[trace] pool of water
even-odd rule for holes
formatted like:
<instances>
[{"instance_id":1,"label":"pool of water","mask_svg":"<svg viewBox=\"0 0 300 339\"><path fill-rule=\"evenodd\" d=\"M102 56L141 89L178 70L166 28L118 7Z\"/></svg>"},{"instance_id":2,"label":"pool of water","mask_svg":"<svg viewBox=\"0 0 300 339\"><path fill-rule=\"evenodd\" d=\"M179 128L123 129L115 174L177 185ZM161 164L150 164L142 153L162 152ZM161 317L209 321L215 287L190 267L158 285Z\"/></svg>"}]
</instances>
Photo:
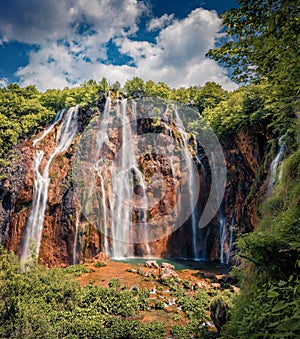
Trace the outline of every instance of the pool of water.
<instances>
[{"instance_id":1,"label":"pool of water","mask_svg":"<svg viewBox=\"0 0 300 339\"><path fill-rule=\"evenodd\" d=\"M230 271L231 266L217 262L207 261L202 261L190 259L180 258L141 258L136 257L132 258L112 259L113 261L120 262L129 263L133 265L145 265L146 261L155 260L160 266L162 262L166 262L174 265L176 270L184 270L188 269L193 270L200 270L206 272L212 272L218 274L226 273Z\"/></svg>"}]
</instances>

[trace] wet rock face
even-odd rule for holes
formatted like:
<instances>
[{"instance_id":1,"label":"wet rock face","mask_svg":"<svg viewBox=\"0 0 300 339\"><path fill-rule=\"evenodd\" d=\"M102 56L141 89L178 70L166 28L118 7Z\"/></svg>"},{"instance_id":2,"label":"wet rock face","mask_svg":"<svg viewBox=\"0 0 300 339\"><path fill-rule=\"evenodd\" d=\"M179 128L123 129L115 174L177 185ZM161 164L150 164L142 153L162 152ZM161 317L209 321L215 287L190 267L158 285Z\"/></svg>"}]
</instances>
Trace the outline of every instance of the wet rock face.
<instances>
[{"instance_id":1,"label":"wet rock face","mask_svg":"<svg viewBox=\"0 0 300 339\"><path fill-rule=\"evenodd\" d=\"M78 144L80 134L95 115L100 113L90 109L80 110L78 117L78 135L66 152L57 155L52 161L49 172L50 184L39 256L39 260L49 266L58 266L67 265L96 256L104 247L103 235L97 226L91 224L80 212L80 208L75 195L72 168L75 149ZM233 139L224 142L224 152L228 173L224 199L221 208L225 216L226 232L224 246L225 254L229 251L230 235L234 239L237 233L250 231L257 226L259 218L256 213L254 200L259 194L263 195L263 186L258 189L253 186L263 159L267 137L259 131L242 131ZM134 194L142 199L146 193L156 202L148 212L148 217L159 225L160 239L149 243L153 257L192 257L191 249L193 236L189 217L176 232L168 232L178 216L172 210L177 201L178 179L185 175L177 164L176 156L172 160L174 170L170 171L170 159L166 159L160 154L146 152L137 159L138 166L152 179L159 175L164 178L165 187L154 183L151 187L151 192L146 192L140 183L134 186ZM34 179L34 164L35 150L32 146L32 140L28 140L15 148L10 166L1 169L0 192L0 244L20 254L25 225L31 209ZM197 233L197 250L211 260L220 260L220 237L218 214L209 225ZM204 209L210 188L209 162L203 157L202 162L208 169L208 176L204 175L200 165L197 165L201 189L196 206L199 211ZM136 134L159 133L164 132L164 125L147 118L139 120L136 126ZM114 130L103 148L103 155L112 160L120 147L120 131ZM37 147L45 153L47 160L55 147L55 128ZM142 256L148 252L144 243L133 244L135 256ZM134 218L137 223L144 217L138 207L134 214ZM160 221L166 213L170 215L168 222ZM251 192L253 198L248 198ZM103 99L99 105L104 103Z\"/></svg>"},{"instance_id":2,"label":"wet rock face","mask_svg":"<svg viewBox=\"0 0 300 339\"><path fill-rule=\"evenodd\" d=\"M15 149L10 165L1 169L0 194L0 198L1 202L0 207L0 244L9 249L17 250L20 242L22 233L27 217L27 211L30 206L32 198L33 180L33 171L31 166L34 158L34 152L30 141L25 141L22 146Z\"/></svg>"},{"instance_id":3,"label":"wet rock face","mask_svg":"<svg viewBox=\"0 0 300 339\"><path fill-rule=\"evenodd\" d=\"M237 234L251 232L256 228L259 222L259 216L257 213L257 201L261 200L265 197L267 186L266 178L268 172L262 171L263 163L269 136L262 130L251 130L247 129L239 132L234 139L225 140L223 147L226 162L227 172L227 180L223 202L221 207L226 218L226 234L227 240L230 236L230 228L232 232L233 240L236 238ZM235 252L233 248L228 262L234 262L234 256ZM211 251L211 259L217 256L216 251ZM212 227L212 235L217 233L216 227ZM213 220L213 224L217 225L217 220ZM225 244L228 248L228 240Z\"/></svg>"}]
</instances>

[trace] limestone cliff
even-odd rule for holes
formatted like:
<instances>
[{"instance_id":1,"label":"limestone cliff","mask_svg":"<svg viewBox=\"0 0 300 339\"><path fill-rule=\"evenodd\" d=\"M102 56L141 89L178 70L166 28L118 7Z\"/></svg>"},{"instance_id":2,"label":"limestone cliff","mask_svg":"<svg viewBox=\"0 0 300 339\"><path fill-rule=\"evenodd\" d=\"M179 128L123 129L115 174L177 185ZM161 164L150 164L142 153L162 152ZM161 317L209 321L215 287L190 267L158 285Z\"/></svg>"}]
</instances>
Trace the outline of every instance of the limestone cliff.
<instances>
[{"instance_id":1,"label":"limestone cliff","mask_svg":"<svg viewBox=\"0 0 300 339\"><path fill-rule=\"evenodd\" d=\"M255 203L259 196L263 197L265 188L264 184L267 174L263 168L266 153L268 137L263 130L243 130L234 137L223 141L224 154L228 171L224 198L219 211L207 227L197 233L197 248L201 257L213 260L232 261L233 257L229 250L237 234L251 231L255 228L259 220ZM97 255L104 247L103 232L82 213L74 192L74 180L72 168L75 150L80 141L81 134L94 116L103 114L103 99L99 104L99 110L81 109L78 115L78 133L67 150L58 154L51 163L49 170L50 181L39 255L39 260L49 266L59 266L68 265ZM34 161L36 149L32 145L33 140L26 140L15 148L11 156L11 165L1 170L0 195L0 243L7 248L21 254L24 229L32 207L34 176ZM164 158L149 154L146 158L141 157L137 162L140 168L149 174L159 173L166 178L166 191L163 198L149 212L154 221L158 221L176 202L177 179L184 173L170 173L170 169ZM179 229L148 244L151 249L151 255L157 257L192 257L193 232L190 217ZM197 164L201 189L196 206L199 211L203 210L209 193L211 177L211 166L199 144L196 152L202 159L202 165ZM165 131L165 123L152 119L137 119L136 133ZM47 160L53 150L59 127L54 127L38 145L37 149L43 151ZM105 156L114 158L118 150L121 134L115 130L106 144ZM135 243L132 251L137 257L146 253L145 243ZM174 221L171 217L166 224L160 224L161 230L172 226ZM224 224L223 236L220 233L220 215ZM169 133L176 134L175 127L169 126ZM140 218L137 210L134 218ZM46 166L43 160L41 167ZM197 162L195 154L193 161ZM95 184L100 187L100 181ZM44 132L40 131L38 137Z\"/></svg>"}]
</instances>

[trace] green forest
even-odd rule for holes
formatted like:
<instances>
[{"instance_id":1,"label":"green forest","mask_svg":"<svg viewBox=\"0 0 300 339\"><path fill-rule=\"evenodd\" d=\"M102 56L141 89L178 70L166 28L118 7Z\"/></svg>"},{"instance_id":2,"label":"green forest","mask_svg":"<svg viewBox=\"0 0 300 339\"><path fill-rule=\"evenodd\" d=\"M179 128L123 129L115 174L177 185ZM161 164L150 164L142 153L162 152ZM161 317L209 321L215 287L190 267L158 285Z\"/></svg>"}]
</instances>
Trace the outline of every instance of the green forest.
<instances>
[{"instance_id":1,"label":"green forest","mask_svg":"<svg viewBox=\"0 0 300 339\"><path fill-rule=\"evenodd\" d=\"M216 302L226 310L226 322L217 335L222 338L297 338L300 334L300 153L299 145L300 135L300 80L300 8L298 0L263 1L238 0L240 7L223 13L222 17L227 36L233 38L221 46L207 52L207 56L232 69L232 78L241 85L237 90L228 92L215 82L209 82L202 86L175 89L162 82L145 81L137 77L130 79L122 86L117 82L112 84L105 78L87 81L78 87L48 90L40 93L34 86L20 87L14 83L0 89L0 156L1 166L8 166L14 155L14 147L39 132L52 121L60 109L78 104L96 110L100 98L106 96L109 90L112 98L158 97L183 103L195 109L210 125L222 143L242 129L264 129L270 136L264 170L275 156L280 136L286 136L286 157L283 163L282 181L276 182L272 195L256 207L261 218L258 228L253 232L239 236L236 245L238 249L237 265L231 269L241 291L235 297L226 292L211 297L199 291L195 298L188 301L182 295L184 308L190 309L190 326L184 329L175 326L172 330L175 338L208 338L214 336L200 326L206 316L204 311L209 309L209 303ZM17 256L1 248L0 265L0 338L165 338L165 327L160 323L144 324L129 318L147 307L148 291L142 290L134 295L126 289L122 290L116 281L107 289L90 286L80 288L75 276L84 273L85 268L81 266L62 269L46 269L34 262L28 274L21 273ZM257 186L262 178L257 176Z\"/></svg>"}]
</instances>

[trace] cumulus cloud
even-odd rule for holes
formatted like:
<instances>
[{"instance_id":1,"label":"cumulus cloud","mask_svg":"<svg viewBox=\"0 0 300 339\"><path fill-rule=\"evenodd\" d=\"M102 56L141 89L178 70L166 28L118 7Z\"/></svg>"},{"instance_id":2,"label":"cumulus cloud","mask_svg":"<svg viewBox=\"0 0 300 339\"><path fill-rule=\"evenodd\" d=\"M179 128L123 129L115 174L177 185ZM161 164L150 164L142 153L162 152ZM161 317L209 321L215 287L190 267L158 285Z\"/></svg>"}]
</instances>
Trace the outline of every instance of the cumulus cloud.
<instances>
[{"instance_id":1,"label":"cumulus cloud","mask_svg":"<svg viewBox=\"0 0 300 339\"><path fill-rule=\"evenodd\" d=\"M45 1L35 0L11 0L9 1L1 1L0 22L0 35L2 39L34 44L38 44L42 43L46 40L65 39L72 39L79 33L80 37L84 33L89 34L92 32L98 34L100 42L105 41L113 36L122 34L124 28L127 32L134 33L137 29L137 21L141 14L146 8L144 4L135 0L49 0Z\"/></svg>"},{"instance_id":2,"label":"cumulus cloud","mask_svg":"<svg viewBox=\"0 0 300 339\"><path fill-rule=\"evenodd\" d=\"M221 24L216 12L199 8L194 10L185 18L181 20L176 19L173 14L150 19L146 30L157 32L156 42L152 43L134 38L139 32L139 23L143 15L148 14L146 5L143 1L133 0L50 0L46 1L34 0L13 0L9 1L1 1L0 24L0 42L15 41L35 45L35 49L31 50L28 63L25 67L21 67L16 73L20 80L21 85L35 84L41 91L50 88L61 88L78 84L91 78L98 80L105 76L112 82L118 81L122 83L133 77L138 76L146 80L163 81L174 87L197 85L201 85L208 81L216 81L228 89L232 89L236 86L228 79L224 70L213 61L205 59L205 53L215 45L215 41L220 37L219 33ZM107 42L113 42L121 53L131 57L132 63L121 65L113 65L107 57Z\"/></svg>"},{"instance_id":3,"label":"cumulus cloud","mask_svg":"<svg viewBox=\"0 0 300 339\"><path fill-rule=\"evenodd\" d=\"M160 29L165 27L171 23L172 23L174 16L174 14L168 15L169 14L165 14L159 18L155 18L151 19L147 26L147 30L150 31L152 31Z\"/></svg>"},{"instance_id":4,"label":"cumulus cloud","mask_svg":"<svg viewBox=\"0 0 300 339\"><path fill-rule=\"evenodd\" d=\"M214 47L216 41L220 36L221 21L215 11L210 11L199 8L190 13L185 19L179 20L173 20L173 23L162 29L156 39L156 43L151 43L143 41L133 41L125 37L116 39L116 42L119 47L121 52L131 56L137 66L139 76L145 79L151 79L155 81L164 81L174 87L195 85L197 84L202 85L208 81L215 81L221 84L225 88L231 90L237 86L229 80L224 69L218 65L215 61L205 58L205 54L209 49Z\"/></svg>"},{"instance_id":5,"label":"cumulus cloud","mask_svg":"<svg viewBox=\"0 0 300 339\"><path fill-rule=\"evenodd\" d=\"M0 78L0 88L5 87L8 85L8 81L7 78Z\"/></svg>"},{"instance_id":6,"label":"cumulus cloud","mask_svg":"<svg viewBox=\"0 0 300 339\"><path fill-rule=\"evenodd\" d=\"M3 40L23 42L33 44L41 43L45 39L61 38L65 33L69 31L69 26L72 21L73 16L71 2L67 0L52 0L48 1L32 0L12 0L8 1L1 1L0 22L0 34Z\"/></svg>"}]
</instances>

